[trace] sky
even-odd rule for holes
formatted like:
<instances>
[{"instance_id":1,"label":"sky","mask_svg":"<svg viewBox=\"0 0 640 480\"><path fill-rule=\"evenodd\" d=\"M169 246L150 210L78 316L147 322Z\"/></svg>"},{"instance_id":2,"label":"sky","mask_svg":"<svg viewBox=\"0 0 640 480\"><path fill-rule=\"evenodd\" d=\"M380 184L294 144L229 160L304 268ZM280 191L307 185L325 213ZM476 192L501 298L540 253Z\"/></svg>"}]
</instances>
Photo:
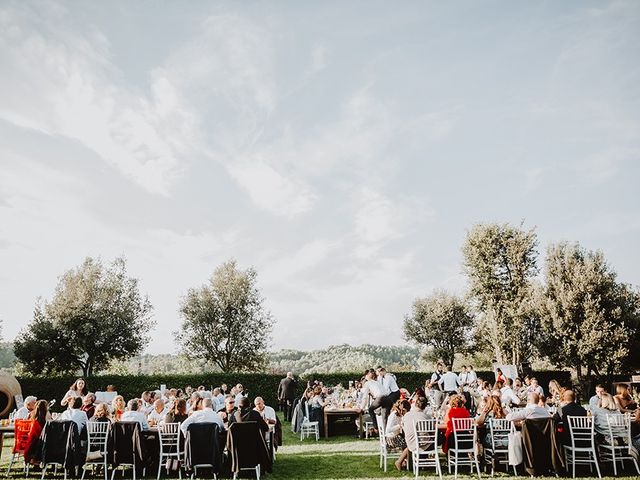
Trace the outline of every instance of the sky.
<instances>
[{"instance_id":1,"label":"sky","mask_svg":"<svg viewBox=\"0 0 640 480\"><path fill-rule=\"evenodd\" d=\"M541 258L551 242L578 241L588 249L601 249L621 281L640 285L640 2L348 1L299 2L291 1L225 1L0 2L0 316L5 340L13 340L31 319L36 297L50 298L61 274L94 255L108 262L121 255L155 307L150 353L177 353L172 333L180 327L178 304L189 288L203 286L217 265L231 258L258 271L258 285L276 321L271 348L316 349L339 343L403 344L402 321L414 299L438 288L464 293L461 248L467 231L477 222L505 222L537 228Z\"/></svg>"}]
</instances>

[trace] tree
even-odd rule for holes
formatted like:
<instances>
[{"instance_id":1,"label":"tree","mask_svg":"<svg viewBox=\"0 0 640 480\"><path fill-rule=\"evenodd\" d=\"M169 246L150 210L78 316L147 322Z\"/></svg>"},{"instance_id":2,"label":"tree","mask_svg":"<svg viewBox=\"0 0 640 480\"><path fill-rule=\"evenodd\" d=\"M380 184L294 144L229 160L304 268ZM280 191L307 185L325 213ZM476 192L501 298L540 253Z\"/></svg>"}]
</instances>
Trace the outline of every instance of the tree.
<instances>
[{"instance_id":1,"label":"tree","mask_svg":"<svg viewBox=\"0 0 640 480\"><path fill-rule=\"evenodd\" d=\"M557 366L575 368L579 381L585 373L609 376L637 363L640 332L640 296L628 286L616 281L616 274L606 262L601 251L588 251L575 244L561 243L549 247L547 252L544 296L541 300L543 338L541 351Z\"/></svg>"},{"instance_id":2,"label":"tree","mask_svg":"<svg viewBox=\"0 0 640 480\"><path fill-rule=\"evenodd\" d=\"M442 291L436 291L427 297L419 298L414 301L411 314L406 316L404 322L404 335L406 339L433 349L433 357L441 359L448 365L453 366L456 352L464 352L469 345L474 318L470 313L465 303L457 297Z\"/></svg>"},{"instance_id":3,"label":"tree","mask_svg":"<svg viewBox=\"0 0 640 480\"><path fill-rule=\"evenodd\" d=\"M534 352L532 347L539 328L539 320L533 299L535 288L533 281L538 272L536 263L537 251L537 240L534 228L528 231L505 224L479 224L474 226L468 234L462 249L464 260L464 269L469 278L470 294L479 312L478 337L487 343L500 363L511 363L517 365L529 359Z\"/></svg>"},{"instance_id":4,"label":"tree","mask_svg":"<svg viewBox=\"0 0 640 480\"><path fill-rule=\"evenodd\" d=\"M148 342L148 333L153 326L151 319L152 306L147 297L140 294L137 279L127 276L126 263L123 258L119 258L106 268L99 259L86 258L82 265L63 274L49 303L37 300L32 321L14 342L15 355L21 361L26 372L49 374L73 373L81 368L84 376L90 376L101 369L106 368L113 359L120 359L140 353Z\"/></svg>"},{"instance_id":5,"label":"tree","mask_svg":"<svg viewBox=\"0 0 640 480\"><path fill-rule=\"evenodd\" d=\"M238 269L236 261L232 260L224 263L215 270L208 283L197 289L190 289L181 302L180 311L183 319L181 332L176 333L185 355L191 358L205 358L217 365L224 372L243 372L256 371L264 368L267 360L267 351L274 322L271 313L264 308L264 301L257 286L257 272L252 268L242 271Z\"/></svg>"}]
</instances>

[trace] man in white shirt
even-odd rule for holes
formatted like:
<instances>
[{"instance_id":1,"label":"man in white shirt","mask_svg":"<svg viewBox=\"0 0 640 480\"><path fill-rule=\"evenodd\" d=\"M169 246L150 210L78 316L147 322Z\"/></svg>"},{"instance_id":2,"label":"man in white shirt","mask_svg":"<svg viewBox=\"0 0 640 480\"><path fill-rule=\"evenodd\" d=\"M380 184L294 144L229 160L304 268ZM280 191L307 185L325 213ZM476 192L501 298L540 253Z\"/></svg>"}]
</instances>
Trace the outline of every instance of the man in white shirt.
<instances>
[{"instance_id":1,"label":"man in white shirt","mask_svg":"<svg viewBox=\"0 0 640 480\"><path fill-rule=\"evenodd\" d=\"M14 418L17 419L27 419L30 413L34 410L37 400L36 396L27 396L24 401L23 406L19 409L17 411Z\"/></svg>"},{"instance_id":2,"label":"man in white shirt","mask_svg":"<svg viewBox=\"0 0 640 480\"><path fill-rule=\"evenodd\" d=\"M261 414L261 415L267 424L276 424L276 415L275 410L271 407L266 405L262 397L256 397L254 401L255 406L254 410Z\"/></svg>"},{"instance_id":3,"label":"man in white shirt","mask_svg":"<svg viewBox=\"0 0 640 480\"><path fill-rule=\"evenodd\" d=\"M539 406L540 395L534 392L528 393L528 401L526 407L519 411L509 413L506 417L507 420L516 421L520 421L528 419L546 418L550 418L550 413L546 408Z\"/></svg>"},{"instance_id":4,"label":"man in white shirt","mask_svg":"<svg viewBox=\"0 0 640 480\"><path fill-rule=\"evenodd\" d=\"M471 387L475 387L477 383L478 378L476 373L473 368L470 364L467 368L467 384Z\"/></svg>"},{"instance_id":5,"label":"man in white shirt","mask_svg":"<svg viewBox=\"0 0 640 480\"><path fill-rule=\"evenodd\" d=\"M140 425L142 430L149 430L149 425L145 415L141 409L142 407L140 402L139 404L139 399L131 399L127 404L127 410L121 415L120 422L138 422Z\"/></svg>"},{"instance_id":6,"label":"man in white shirt","mask_svg":"<svg viewBox=\"0 0 640 480\"><path fill-rule=\"evenodd\" d=\"M387 419L394 404L400 397L400 390L397 384L396 377L392 373L388 373L384 367L379 367L377 381L381 384L383 389L389 392L381 401L382 406L385 407Z\"/></svg>"},{"instance_id":7,"label":"man in white shirt","mask_svg":"<svg viewBox=\"0 0 640 480\"><path fill-rule=\"evenodd\" d=\"M467 385L468 380L468 376L467 367L463 365L461 368L461 372L459 373L458 378L459 385L463 386Z\"/></svg>"},{"instance_id":8,"label":"man in white shirt","mask_svg":"<svg viewBox=\"0 0 640 480\"><path fill-rule=\"evenodd\" d=\"M542 387L539 384L537 378L533 377L530 380L530 385L528 389L528 392L538 393L540 396L544 395L544 391Z\"/></svg>"},{"instance_id":9,"label":"man in white shirt","mask_svg":"<svg viewBox=\"0 0 640 480\"><path fill-rule=\"evenodd\" d=\"M215 423L219 426L220 430L224 430L224 423L221 416L213 410L213 402L211 398L204 398L202 404L202 410L194 411L187 419L183 421L180 428L185 436L186 436L189 425L193 423Z\"/></svg>"},{"instance_id":10,"label":"man in white shirt","mask_svg":"<svg viewBox=\"0 0 640 480\"><path fill-rule=\"evenodd\" d=\"M78 428L78 432L82 431L88 421L86 413L80 409L82 406L82 397L76 397L69 401L69 408L62 413L58 418L60 420L70 420L75 422Z\"/></svg>"},{"instance_id":11,"label":"man in white shirt","mask_svg":"<svg viewBox=\"0 0 640 480\"><path fill-rule=\"evenodd\" d=\"M457 391L459 384L458 376L453 372L451 366L446 367L447 372L440 379L439 383L446 395L451 395L457 393Z\"/></svg>"},{"instance_id":12,"label":"man in white shirt","mask_svg":"<svg viewBox=\"0 0 640 480\"><path fill-rule=\"evenodd\" d=\"M501 400L503 405L512 406L516 406L520 405L520 400L513 390L512 387L512 383L511 379L507 377L505 381L505 385L501 389Z\"/></svg>"},{"instance_id":13,"label":"man in white shirt","mask_svg":"<svg viewBox=\"0 0 640 480\"><path fill-rule=\"evenodd\" d=\"M216 412L221 409L224 408L224 394L223 396L219 387L215 387L212 392L213 408Z\"/></svg>"},{"instance_id":14,"label":"man in white shirt","mask_svg":"<svg viewBox=\"0 0 640 480\"><path fill-rule=\"evenodd\" d=\"M363 388L360 409L363 411L370 396L372 401L369 405L368 411L371 417L372 421L375 421L375 410L382 406L382 399L389 393L381 383L376 380L376 371L372 369L367 371L366 377L366 381Z\"/></svg>"},{"instance_id":15,"label":"man in white shirt","mask_svg":"<svg viewBox=\"0 0 640 480\"><path fill-rule=\"evenodd\" d=\"M236 387L236 395L235 400L237 405L239 405L241 399L247 396L244 392L244 388L242 384L237 384Z\"/></svg>"},{"instance_id":16,"label":"man in white shirt","mask_svg":"<svg viewBox=\"0 0 640 480\"><path fill-rule=\"evenodd\" d=\"M148 414L147 418L148 422L152 425L157 425L163 422L166 415L167 411L164 400L158 398L154 403L152 412Z\"/></svg>"}]
</instances>

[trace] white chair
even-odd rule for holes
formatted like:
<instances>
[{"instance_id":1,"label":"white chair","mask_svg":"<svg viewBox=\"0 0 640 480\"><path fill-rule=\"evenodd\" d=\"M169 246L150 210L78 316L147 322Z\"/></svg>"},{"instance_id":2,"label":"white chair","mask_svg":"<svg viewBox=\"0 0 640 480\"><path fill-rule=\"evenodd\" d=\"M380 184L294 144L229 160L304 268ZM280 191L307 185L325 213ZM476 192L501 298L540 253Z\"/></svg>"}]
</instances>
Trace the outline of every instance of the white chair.
<instances>
[{"instance_id":1,"label":"white chair","mask_svg":"<svg viewBox=\"0 0 640 480\"><path fill-rule=\"evenodd\" d=\"M474 466L480 479L480 473L478 460L477 437L477 428L475 419L471 418L452 418L453 428L454 447L448 449L448 469L451 474L451 466L454 465L454 478L457 478L458 466L470 466L472 473Z\"/></svg>"},{"instance_id":2,"label":"white chair","mask_svg":"<svg viewBox=\"0 0 640 480\"><path fill-rule=\"evenodd\" d=\"M374 423L370 421L366 421L364 426L365 432L365 438L368 439L370 435L369 433L370 429L372 429L374 425Z\"/></svg>"},{"instance_id":3,"label":"white chair","mask_svg":"<svg viewBox=\"0 0 640 480\"><path fill-rule=\"evenodd\" d=\"M300 436L301 442L305 437L309 437L314 433L317 442L319 439L319 421L313 421L313 422L309 420L309 407L308 402L305 402L305 415L301 424L300 431Z\"/></svg>"},{"instance_id":4,"label":"white chair","mask_svg":"<svg viewBox=\"0 0 640 480\"><path fill-rule=\"evenodd\" d=\"M105 480L108 478L107 453L107 445L109 432L110 422L103 422L91 421L86 423L87 435L87 456L84 464L82 468L82 474L81 478L83 480L88 466L91 465L94 472L96 465L102 466ZM100 456L99 458L95 452L99 452Z\"/></svg>"},{"instance_id":5,"label":"white chair","mask_svg":"<svg viewBox=\"0 0 640 480\"><path fill-rule=\"evenodd\" d=\"M387 460L390 458L399 458L401 452L393 452L387 443L385 432L386 430L385 420L384 416L376 415L376 421L377 427L379 434L378 436L379 440L379 465L381 469L382 467L386 473L387 470Z\"/></svg>"},{"instance_id":6,"label":"white chair","mask_svg":"<svg viewBox=\"0 0 640 480\"><path fill-rule=\"evenodd\" d=\"M184 453L181 449L180 438L181 438L180 423L162 423L158 425L159 449L159 453L160 457L157 475L157 479L159 480L162 468L164 462L170 462L174 460L178 462L178 474L180 479L182 479L182 467L180 463L183 457ZM167 465L167 475L171 471Z\"/></svg>"},{"instance_id":7,"label":"white chair","mask_svg":"<svg viewBox=\"0 0 640 480\"><path fill-rule=\"evenodd\" d=\"M514 428L513 422L509 420L503 419L489 418L488 423L491 441L491 445L484 448L486 462L491 462L491 475L493 476L495 472L495 463L504 463L507 467L507 474L509 465L509 451L508 449L509 435ZM517 476L516 466L514 464L514 474Z\"/></svg>"},{"instance_id":8,"label":"white chair","mask_svg":"<svg viewBox=\"0 0 640 480\"><path fill-rule=\"evenodd\" d=\"M438 424L436 419L430 419L428 420L420 420L415 423L415 429L417 449L412 451L412 461L415 478L418 479L420 468L428 468L435 467L437 473L440 479L442 479L442 472L439 457L437 441L438 435Z\"/></svg>"},{"instance_id":9,"label":"white chair","mask_svg":"<svg viewBox=\"0 0 640 480\"><path fill-rule=\"evenodd\" d=\"M623 466L625 460L633 463L640 476L640 469L636 460L632 454L630 414L612 414L607 415L608 429L608 435L606 435L604 442L599 445L601 459L605 462L609 461L613 462L614 476L617 476L617 461Z\"/></svg>"},{"instance_id":10,"label":"white chair","mask_svg":"<svg viewBox=\"0 0 640 480\"><path fill-rule=\"evenodd\" d=\"M592 472L594 463L598 474L598 478L603 478L600 474L600 467L598 464L598 458L596 454L596 444L593 417L571 416L565 417L565 428L569 428L569 435L570 445L564 445L564 454L568 464L572 465L573 478L576 478L576 465L588 465Z\"/></svg>"}]
</instances>

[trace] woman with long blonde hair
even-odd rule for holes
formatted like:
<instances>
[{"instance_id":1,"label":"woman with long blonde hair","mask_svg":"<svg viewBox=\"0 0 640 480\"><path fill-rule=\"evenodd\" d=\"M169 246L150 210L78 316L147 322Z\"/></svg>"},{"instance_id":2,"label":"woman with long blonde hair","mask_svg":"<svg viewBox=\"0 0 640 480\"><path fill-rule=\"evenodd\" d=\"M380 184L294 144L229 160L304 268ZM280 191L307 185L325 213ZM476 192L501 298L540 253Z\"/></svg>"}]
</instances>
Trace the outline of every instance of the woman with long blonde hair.
<instances>
[{"instance_id":1,"label":"woman with long blonde hair","mask_svg":"<svg viewBox=\"0 0 640 480\"><path fill-rule=\"evenodd\" d=\"M111 404L112 408L113 418L114 421L120 421L120 416L124 413L126 406L123 395L116 395L113 399Z\"/></svg>"}]
</instances>

